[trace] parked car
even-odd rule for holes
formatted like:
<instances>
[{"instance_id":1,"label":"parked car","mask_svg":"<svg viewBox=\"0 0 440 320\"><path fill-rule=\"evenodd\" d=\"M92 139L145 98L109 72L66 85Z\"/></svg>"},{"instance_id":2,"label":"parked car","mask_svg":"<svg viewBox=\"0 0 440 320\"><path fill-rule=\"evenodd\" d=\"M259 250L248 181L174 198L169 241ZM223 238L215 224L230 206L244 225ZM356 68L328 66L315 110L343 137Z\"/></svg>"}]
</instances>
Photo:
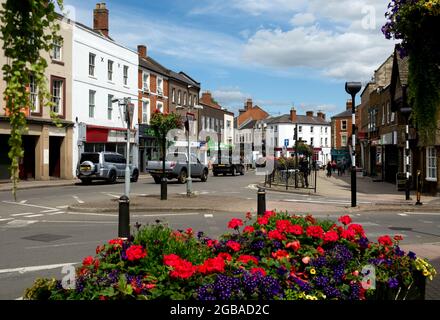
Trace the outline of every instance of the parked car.
<instances>
[{"instance_id":1,"label":"parked car","mask_svg":"<svg viewBox=\"0 0 440 320\"><path fill-rule=\"evenodd\" d=\"M167 179L178 179L179 182L183 184L186 183L188 176L188 168L187 153L171 153L166 155L165 162L165 173ZM200 162L200 161L193 153L191 156L191 178L200 178L202 182L206 182L208 178L208 167ZM161 180L163 167L163 161L147 161L146 166L146 171L150 173L154 179L155 183L159 184Z\"/></svg>"},{"instance_id":2,"label":"parked car","mask_svg":"<svg viewBox=\"0 0 440 320\"><path fill-rule=\"evenodd\" d=\"M126 159L122 154L111 152L86 152L81 154L80 160L78 163L76 173L77 177L85 184L89 183L93 180L105 180L111 183L115 183L118 178L125 178ZM137 182L139 175L139 171L136 166L130 165L130 176L131 182Z\"/></svg>"},{"instance_id":3,"label":"parked car","mask_svg":"<svg viewBox=\"0 0 440 320\"><path fill-rule=\"evenodd\" d=\"M323 162L321 161L316 161L316 165L315 169L318 170L325 169L325 166Z\"/></svg>"},{"instance_id":4,"label":"parked car","mask_svg":"<svg viewBox=\"0 0 440 320\"><path fill-rule=\"evenodd\" d=\"M214 176L218 176L220 174L226 175L227 174L232 174L230 175L234 176L237 174L244 175L245 169L243 163L238 158L234 158L226 156L227 157L222 157L220 158L220 162L218 163L213 164L213 170L212 168L213 174Z\"/></svg>"}]
</instances>

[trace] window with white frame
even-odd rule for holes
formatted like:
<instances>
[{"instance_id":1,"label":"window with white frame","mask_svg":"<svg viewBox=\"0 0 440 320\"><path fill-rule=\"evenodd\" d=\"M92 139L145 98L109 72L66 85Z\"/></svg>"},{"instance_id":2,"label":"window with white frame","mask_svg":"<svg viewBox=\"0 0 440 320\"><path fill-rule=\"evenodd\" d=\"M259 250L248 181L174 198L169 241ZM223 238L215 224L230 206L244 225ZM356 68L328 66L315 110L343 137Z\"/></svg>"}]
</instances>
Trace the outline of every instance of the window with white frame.
<instances>
[{"instance_id":1,"label":"window with white frame","mask_svg":"<svg viewBox=\"0 0 440 320\"><path fill-rule=\"evenodd\" d=\"M298 126L298 132L301 133L302 131L302 126Z\"/></svg>"},{"instance_id":2,"label":"window with white frame","mask_svg":"<svg viewBox=\"0 0 440 320\"><path fill-rule=\"evenodd\" d=\"M325 147L329 146L328 145L328 138L325 138Z\"/></svg>"},{"instance_id":3,"label":"window with white frame","mask_svg":"<svg viewBox=\"0 0 440 320\"><path fill-rule=\"evenodd\" d=\"M30 83L29 87L30 93L30 102L32 110L30 110L34 113L39 113L40 110L39 107L38 88L36 84L35 78L32 74L30 77Z\"/></svg>"},{"instance_id":4,"label":"window with white frame","mask_svg":"<svg viewBox=\"0 0 440 320\"><path fill-rule=\"evenodd\" d=\"M62 114L63 110L63 98L64 100L63 93L63 89L64 81L60 79L57 79L52 81L52 101L54 104L52 107L52 112L56 113L57 114Z\"/></svg>"},{"instance_id":5,"label":"window with white frame","mask_svg":"<svg viewBox=\"0 0 440 320\"><path fill-rule=\"evenodd\" d=\"M181 105L181 92L182 91L178 90L177 100L177 104L180 105Z\"/></svg>"},{"instance_id":6,"label":"window with white frame","mask_svg":"<svg viewBox=\"0 0 440 320\"><path fill-rule=\"evenodd\" d=\"M314 139L312 136L310 139L310 145L312 145L313 147L314 143Z\"/></svg>"},{"instance_id":7,"label":"window with white frame","mask_svg":"<svg viewBox=\"0 0 440 320\"><path fill-rule=\"evenodd\" d=\"M142 103L142 122L143 124L147 124L149 123L150 113L150 101L148 100L143 100Z\"/></svg>"},{"instance_id":8,"label":"window with white frame","mask_svg":"<svg viewBox=\"0 0 440 320\"><path fill-rule=\"evenodd\" d=\"M313 133L314 131L314 127L312 125L310 128L310 132Z\"/></svg>"},{"instance_id":9,"label":"window with white frame","mask_svg":"<svg viewBox=\"0 0 440 320\"><path fill-rule=\"evenodd\" d=\"M107 118L108 120L112 120L113 107L113 103L112 101L114 97L113 95L108 95L108 101L107 114Z\"/></svg>"},{"instance_id":10,"label":"window with white frame","mask_svg":"<svg viewBox=\"0 0 440 320\"><path fill-rule=\"evenodd\" d=\"M163 103L158 101L157 104L157 109L162 113L164 112Z\"/></svg>"},{"instance_id":11,"label":"window with white frame","mask_svg":"<svg viewBox=\"0 0 440 320\"><path fill-rule=\"evenodd\" d=\"M192 106L193 106L193 96L191 95L189 95L189 105Z\"/></svg>"},{"instance_id":12,"label":"window with white frame","mask_svg":"<svg viewBox=\"0 0 440 320\"><path fill-rule=\"evenodd\" d=\"M176 99L175 94L175 88L173 88L172 91L172 103L175 103L176 102L175 97Z\"/></svg>"},{"instance_id":13,"label":"window with white frame","mask_svg":"<svg viewBox=\"0 0 440 320\"><path fill-rule=\"evenodd\" d=\"M341 120L341 129L342 131L346 131L347 129L347 120Z\"/></svg>"},{"instance_id":14,"label":"window with white frame","mask_svg":"<svg viewBox=\"0 0 440 320\"><path fill-rule=\"evenodd\" d=\"M387 102L386 107L386 113L387 111L386 118L386 122L389 123L390 123L390 104L391 103Z\"/></svg>"},{"instance_id":15,"label":"window with white frame","mask_svg":"<svg viewBox=\"0 0 440 320\"><path fill-rule=\"evenodd\" d=\"M159 95L163 95L163 79L159 77L157 79L157 92Z\"/></svg>"},{"instance_id":16,"label":"window with white frame","mask_svg":"<svg viewBox=\"0 0 440 320\"><path fill-rule=\"evenodd\" d=\"M382 108L382 119L381 124L384 125L385 123L386 112L385 109L385 105L383 105Z\"/></svg>"},{"instance_id":17,"label":"window with white frame","mask_svg":"<svg viewBox=\"0 0 440 320\"><path fill-rule=\"evenodd\" d=\"M194 95L194 104L197 105L198 103L197 99L197 95Z\"/></svg>"},{"instance_id":18,"label":"window with white frame","mask_svg":"<svg viewBox=\"0 0 440 320\"><path fill-rule=\"evenodd\" d=\"M108 61L108 80L111 81L113 80L113 61L109 60Z\"/></svg>"},{"instance_id":19,"label":"window with white frame","mask_svg":"<svg viewBox=\"0 0 440 320\"><path fill-rule=\"evenodd\" d=\"M205 130L205 116L202 116L201 119L202 126L202 130Z\"/></svg>"},{"instance_id":20,"label":"window with white frame","mask_svg":"<svg viewBox=\"0 0 440 320\"><path fill-rule=\"evenodd\" d=\"M123 81L124 85L127 85L128 83L128 69L129 67L125 65L123 67Z\"/></svg>"},{"instance_id":21,"label":"window with white frame","mask_svg":"<svg viewBox=\"0 0 440 320\"><path fill-rule=\"evenodd\" d=\"M143 80L143 90L144 92L148 92L150 87L149 84L150 80L149 82L150 77L149 73L143 72L142 78Z\"/></svg>"},{"instance_id":22,"label":"window with white frame","mask_svg":"<svg viewBox=\"0 0 440 320\"><path fill-rule=\"evenodd\" d=\"M95 110L95 99L96 91L90 90L89 91L89 118L94 118Z\"/></svg>"},{"instance_id":23,"label":"window with white frame","mask_svg":"<svg viewBox=\"0 0 440 320\"><path fill-rule=\"evenodd\" d=\"M322 148L323 144L323 138L320 138L320 145Z\"/></svg>"},{"instance_id":24,"label":"window with white frame","mask_svg":"<svg viewBox=\"0 0 440 320\"><path fill-rule=\"evenodd\" d=\"M347 136L348 135L344 134L342 135L341 136L341 147L343 147L347 146Z\"/></svg>"},{"instance_id":25,"label":"window with white frame","mask_svg":"<svg viewBox=\"0 0 440 320\"><path fill-rule=\"evenodd\" d=\"M90 76L94 76L95 74L95 61L96 55L92 53L89 53L89 74Z\"/></svg>"},{"instance_id":26,"label":"window with white frame","mask_svg":"<svg viewBox=\"0 0 440 320\"><path fill-rule=\"evenodd\" d=\"M53 44L52 42L53 47L52 52L52 59L54 60L61 61L62 59L62 40L60 39L54 39Z\"/></svg>"},{"instance_id":27,"label":"window with white frame","mask_svg":"<svg viewBox=\"0 0 440 320\"><path fill-rule=\"evenodd\" d=\"M328 129L329 128L325 127L325 131L326 135L328 133Z\"/></svg>"},{"instance_id":28,"label":"window with white frame","mask_svg":"<svg viewBox=\"0 0 440 320\"><path fill-rule=\"evenodd\" d=\"M184 92L183 97L183 105L186 106L187 104L187 96L186 92Z\"/></svg>"},{"instance_id":29,"label":"window with white frame","mask_svg":"<svg viewBox=\"0 0 440 320\"><path fill-rule=\"evenodd\" d=\"M426 162L427 169L426 176L426 180L431 181L437 181L437 153L435 147L428 147L426 150Z\"/></svg>"}]
</instances>

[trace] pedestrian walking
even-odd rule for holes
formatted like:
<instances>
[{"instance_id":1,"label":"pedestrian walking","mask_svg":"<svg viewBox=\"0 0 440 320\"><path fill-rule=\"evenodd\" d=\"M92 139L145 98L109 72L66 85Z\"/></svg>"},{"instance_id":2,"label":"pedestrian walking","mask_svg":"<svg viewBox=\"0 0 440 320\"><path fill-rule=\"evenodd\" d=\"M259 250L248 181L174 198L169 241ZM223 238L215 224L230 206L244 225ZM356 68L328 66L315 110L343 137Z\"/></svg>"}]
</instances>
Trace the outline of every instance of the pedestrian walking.
<instances>
[{"instance_id":1,"label":"pedestrian walking","mask_svg":"<svg viewBox=\"0 0 440 320\"><path fill-rule=\"evenodd\" d=\"M334 174L336 171L337 165L335 161L336 160L333 160L332 165L332 170Z\"/></svg>"},{"instance_id":2,"label":"pedestrian walking","mask_svg":"<svg viewBox=\"0 0 440 320\"><path fill-rule=\"evenodd\" d=\"M309 168L309 164L307 160L308 159L302 159L300 163L300 170L303 174L304 184L307 189L309 185L308 180Z\"/></svg>"},{"instance_id":3,"label":"pedestrian walking","mask_svg":"<svg viewBox=\"0 0 440 320\"><path fill-rule=\"evenodd\" d=\"M327 173L327 177L331 177L332 171L332 166L330 161L329 160L326 167Z\"/></svg>"}]
</instances>

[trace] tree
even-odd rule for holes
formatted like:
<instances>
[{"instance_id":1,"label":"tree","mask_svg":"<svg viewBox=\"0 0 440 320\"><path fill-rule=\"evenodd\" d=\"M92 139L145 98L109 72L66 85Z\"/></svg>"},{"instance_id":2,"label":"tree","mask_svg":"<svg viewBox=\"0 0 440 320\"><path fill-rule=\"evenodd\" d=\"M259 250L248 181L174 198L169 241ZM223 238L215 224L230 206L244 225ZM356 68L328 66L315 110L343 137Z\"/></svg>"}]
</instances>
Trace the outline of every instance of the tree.
<instances>
[{"instance_id":1,"label":"tree","mask_svg":"<svg viewBox=\"0 0 440 320\"><path fill-rule=\"evenodd\" d=\"M173 113L162 113L158 110L155 110L150 120L150 124L153 130L155 136L159 142L161 147L162 155L162 181L165 181L165 177L166 145L166 137L169 131L174 129L178 129L182 128L182 121L180 115ZM162 194L164 188L161 188L161 199L166 199L166 195Z\"/></svg>"},{"instance_id":2,"label":"tree","mask_svg":"<svg viewBox=\"0 0 440 320\"><path fill-rule=\"evenodd\" d=\"M393 38L402 41L398 46L398 50L401 57L408 56L409 60L408 89L408 96L409 102L412 107L412 119L418 130L421 142L425 144L432 144L439 129L437 123L440 110L440 38L438 34L440 27L440 0L395 0L390 2L386 16L388 20L381 30L387 39Z\"/></svg>"},{"instance_id":3,"label":"tree","mask_svg":"<svg viewBox=\"0 0 440 320\"><path fill-rule=\"evenodd\" d=\"M22 135L26 128L26 113L30 105L30 95L26 87L30 82L31 74L39 90L40 105L51 106L51 97L47 87L44 73L48 63L41 55L41 51L50 51L53 47L53 42L62 40L57 34L60 25L56 23L57 17L55 10L56 3L62 11L63 0L50 1L46 0L8 0L2 6L0 13L1 21L1 38L3 42L4 56L9 59L9 64L5 64L2 68L6 87L4 94L6 102L6 114L9 118L11 129L9 141L10 150L8 154L11 161L10 170L11 179L13 183L13 195L16 200L16 190L19 177L19 160L24 154L22 146ZM55 118L55 114L51 113L51 117Z\"/></svg>"}]
</instances>

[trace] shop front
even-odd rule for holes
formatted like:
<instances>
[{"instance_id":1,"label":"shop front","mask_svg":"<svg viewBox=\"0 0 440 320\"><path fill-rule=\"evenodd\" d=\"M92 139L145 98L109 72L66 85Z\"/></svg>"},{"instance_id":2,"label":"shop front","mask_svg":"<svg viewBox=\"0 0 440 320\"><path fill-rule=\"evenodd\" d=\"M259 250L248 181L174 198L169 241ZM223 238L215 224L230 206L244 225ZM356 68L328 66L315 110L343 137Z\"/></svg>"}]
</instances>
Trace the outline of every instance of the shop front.
<instances>
[{"instance_id":1,"label":"shop front","mask_svg":"<svg viewBox=\"0 0 440 320\"><path fill-rule=\"evenodd\" d=\"M155 160L159 160L160 156L160 147L155 136L154 137L154 132L150 125L144 124L139 124L139 166L140 172L145 172L146 166L147 161Z\"/></svg>"}]
</instances>

